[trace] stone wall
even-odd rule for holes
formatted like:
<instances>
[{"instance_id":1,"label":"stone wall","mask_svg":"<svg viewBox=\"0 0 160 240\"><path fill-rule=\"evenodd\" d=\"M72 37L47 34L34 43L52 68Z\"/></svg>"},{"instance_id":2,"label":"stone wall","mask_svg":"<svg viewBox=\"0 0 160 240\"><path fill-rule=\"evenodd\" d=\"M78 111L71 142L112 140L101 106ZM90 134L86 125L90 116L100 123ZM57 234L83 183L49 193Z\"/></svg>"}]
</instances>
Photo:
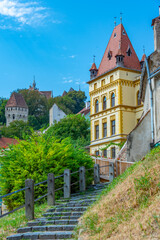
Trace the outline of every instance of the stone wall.
<instances>
[{"instance_id":1,"label":"stone wall","mask_svg":"<svg viewBox=\"0 0 160 240\"><path fill-rule=\"evenodd\" d=\"M28 120L28 110L27 108L15 107L6 107L5 111L6 121L6 126L9 126L10 123L16 120L21 121L19 120L24 120L22 121L27 122Z\"/></svg>"},{"instance_id":2,"label":"stone wall","mask_svg":"<svg viewBox=\"0 0 160 240\"><path fill-rule=\"evenodd\" d=\"M133 131L128 135L127 140L127 161L130 162L135 162L140 160L150 151L151 133L151 117L150 112L151 111L147 112L145 116L141 119L139 123Z\"/></svg>"}]
</instances>

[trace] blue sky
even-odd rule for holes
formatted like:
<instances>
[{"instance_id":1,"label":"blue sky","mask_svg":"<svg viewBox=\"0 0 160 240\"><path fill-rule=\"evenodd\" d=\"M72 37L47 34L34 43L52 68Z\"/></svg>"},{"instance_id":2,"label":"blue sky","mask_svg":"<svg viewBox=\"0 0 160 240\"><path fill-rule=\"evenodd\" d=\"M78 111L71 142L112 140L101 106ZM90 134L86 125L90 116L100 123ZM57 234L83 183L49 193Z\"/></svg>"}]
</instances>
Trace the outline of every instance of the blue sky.
<instances>
[{"instance_id":1,"label":"blue sky","mask_svg":"<svg viewBox=\"0 0 160 240\"><path fill-rule=\"evenodd\" d=\"M142 1L126 1L128 0L120 1L116 0L112 1L102 0L97 1L95 0L90 1L60 0L0 0L0 97L9 97L11 92L19 88L28 88L32 81L35 74L37 86L41 90L53 90L53 96L61 95L65 89L67 92L71 86L77 91L80 85L81 89L85 91L88 97L88 86L86 83L89 79L89 72L93 59L93 55L96 55L96 64L99 65L109 39L114 27L114 17L117 17L117 24L120 24L120 12L123 12L123 24L134 47L139 58L141 58L143 53L143 46L145 46L146 55L149 55L153 50L153 31L151 27L151 20L159 15L159 0L149 1L150 0Z\"/></svg>"}]
</instances>

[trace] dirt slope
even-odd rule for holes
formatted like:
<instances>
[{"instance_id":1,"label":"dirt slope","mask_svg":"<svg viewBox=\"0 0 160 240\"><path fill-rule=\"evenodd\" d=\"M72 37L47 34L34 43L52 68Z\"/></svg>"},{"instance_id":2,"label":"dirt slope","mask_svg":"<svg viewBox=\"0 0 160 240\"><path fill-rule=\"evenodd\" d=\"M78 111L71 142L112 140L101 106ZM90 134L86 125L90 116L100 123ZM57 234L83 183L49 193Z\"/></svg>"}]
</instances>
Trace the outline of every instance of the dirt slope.
<instances>
[{"instance_id":1,"label":"dirt slope","mask_svg":"<svg viewBox=\"0 0 160 240\"><path fill-rule=\"evenodd\" d=\"M160 146L154 149L146 156L144 160L135 164L119 177L115 179L108 189L105 189L99 200L87 211L81 222L81 224L77 230L77 239L86 240L103 240L107 239L114 240L132 240L148 239L155 240L160 239Z\"/></svg>"}]
</instances>

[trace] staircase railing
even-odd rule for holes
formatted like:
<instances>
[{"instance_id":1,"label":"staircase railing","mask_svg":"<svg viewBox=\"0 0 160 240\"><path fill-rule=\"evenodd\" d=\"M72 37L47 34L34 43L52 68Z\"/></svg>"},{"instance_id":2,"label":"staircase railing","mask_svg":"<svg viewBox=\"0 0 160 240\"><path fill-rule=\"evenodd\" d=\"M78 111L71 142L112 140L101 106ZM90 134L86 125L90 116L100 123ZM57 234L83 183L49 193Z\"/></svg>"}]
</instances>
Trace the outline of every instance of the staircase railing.
<instances>
[{"instance_id":1,"label":"staircase railing","mask_svg":"<svg viewBox=\"0 0 160 240\"><path fill-rule=\"evenodd\" d=\"M64 198L66 199L71 197L71 191L73 186L78 185L79 185L79 191L82 192L86 191L86 172L93 171L93 176L94 184L96 184L100 183L100 168L110 167L109 168L109 182L113 181L114 175L114 163L110 163L109 165L100 166L96 163L93 168L87 169L84 168L86 167L80 167L78 171L72 172L68 169L65 169L63 174L55 177L53 173L49 173L48 176L47 180L34 184L34 180L32 179L26 179L25 182L25 187L16 191L7 194L2 196L0 196L0 199L4 199L12 195L20 192L25 191L25 204L18 207L13 210L6 213L0 215L0 219L1 218L10 214L16 211L25 207L25 215L28 220L33 220L34 218L34 212L35 202L39 201L42 199L47 197L47 203L50 207L51 206L55 205L55 192L64 190L63 191ZM47 193L40 197L36 199L34 197L35 187L38 187L43 184L47 184ZM63 186L59 188L55 189L55 180L63 177ZM71 178L75 174L79 176L79 180L75 182L72 183Z\"/></svg>"}]
</instances>

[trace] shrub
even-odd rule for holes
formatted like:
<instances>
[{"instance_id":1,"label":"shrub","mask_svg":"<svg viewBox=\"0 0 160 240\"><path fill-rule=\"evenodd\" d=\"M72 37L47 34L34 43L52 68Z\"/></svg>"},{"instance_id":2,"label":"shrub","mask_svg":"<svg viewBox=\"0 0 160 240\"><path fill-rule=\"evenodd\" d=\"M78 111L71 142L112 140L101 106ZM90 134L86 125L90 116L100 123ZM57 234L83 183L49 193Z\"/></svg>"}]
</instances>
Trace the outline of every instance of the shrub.
<instances>
[{"instance_id":1,"label":"shrub","mask_svg":"<svg viewBox=\"0 0 160 240\"><path fill-rule=\"evenodd\" d=\"M69 169L73 172L78 170L80 166L84 166L87 168L91 168L93 164L92 160L88 154L81 149L76 148L71 144L71 140L67 138L61 141L58 140L53 137L44 138L44 135L40 136L33 134L30 138L25 141L20 141L19 145L11 146L10 145L9 150L4 150L3 155L0 159L1 168L0 171L1 178L0 179L0 183L2 190L2 194L6 194L24 187L25 179L33 179L35 183L37 183L46 180L48 173L54 173L55 176L63 174L64 169ZM5 199L5 204L7 204L8 208L12 209L24 203L24 191L19 193L15 194L10 197ZM35 194L35 198L39 197L46 193L46 186L36 187ZM63 178L59 178L56 182L56 188L61 187L63 182ZM77 176L73 175L72 182L74 182L78 180Z\"/></svg>"}]
</instances>

